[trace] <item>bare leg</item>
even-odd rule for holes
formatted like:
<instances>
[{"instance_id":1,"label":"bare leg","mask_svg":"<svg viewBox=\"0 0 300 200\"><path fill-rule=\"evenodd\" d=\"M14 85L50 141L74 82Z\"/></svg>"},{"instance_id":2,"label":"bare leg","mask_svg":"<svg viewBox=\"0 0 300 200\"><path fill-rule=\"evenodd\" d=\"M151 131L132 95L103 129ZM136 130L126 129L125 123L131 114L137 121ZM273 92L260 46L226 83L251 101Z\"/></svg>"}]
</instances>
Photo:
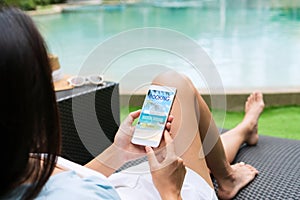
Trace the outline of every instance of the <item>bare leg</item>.
<instances>
[{"instance_id":1,"label":"bare leg","mask_svg":"<svg viewBox=\"0 0 300 200\"><path fill-rule=\"evenodd\" d=\"M263 108L262 95L255 95L255 97L249 97L248 101L246 104L246 110L248 115L237 129L226 134L224 138L226 145L225 149L217 131L214 123L212 119L210 123L210 127L207 126L208 122L203 123L203 117L200 121L200 135L203 143L204 151L207 156L206 157L207 164L212 173L216 179L219 185L218 192L218 197L221 199L230 199L234 197L238 192L241 189L254 179L258 172L254 167L247 165L243 163L239 163L230 166L229 164L234 158L241 144L245 141L252 145L256 144L258 139L257 130L257 121L260 114ZM203 100L199 93L197 93L197 97L199 102L200 114L207 119L212 118L207 106L203 101ZM244 132L237 132L243 128L248 127L254 127L253 129L254 134L249 137L249 135L243 135ZM217 142L212 149L204 145L207 135L211 141L217 140ZM229 155L231 160L230 162L224 154ZM231 150L231 145L235 146L235 150ZM232 138L226 137L230 135ZM244 136L241 141L241 136ZM257 100L260 103L256 103Z\"/></svg>"},{"instance_id":2,"label":"bare leg","mask_svg":"<svg viewBox=\"0 0 300 200\"><path fill-rule=\"evenodd\" d=\"M171 136L174 138L176 154L182 158L186 166L198 173L201 177L205 179L208 184L213 188L213 187L208 167L207 166L204 154L202 150L202 144L201 142L198 124L199 124L199 113L195 112L198 110L197 104L195 104L196 100L194 91L187 86L187 80L182 76L174 72L168 72L159 76L154 80L153 79L153 84L161 85L172 86L177 88L177 92L175 100L172 109L171 114L175 117L172 123L171 132Z\"/></svg>"},{"instance_id":3,"label":"bare leg","mask_svg":"<svg viewBox=\"0 0 300 200\"><path fill-rule=\"evenodd\" d=\"M264 106L263 95L259 92L253 92L248 98L245 105L245 115L243 121L239 125L232 129L221 135L221 139L225 150L225 153L229 163L233 161L240 147L244 143L251 145L256 145L258 141L258 121L261 113L262 113Z\"/></svg>"},{"instance_id":4,"label":"bare leg","mask_svg":"<svg viewBox=\"0 0 300 200\"><path fill-rule=\"evenodd\" d=\"M200 175L212 186L209 176L209 168L219 184L219 188L218 195L220 199L229 199L235 196L239 190L249 183L255 176L258 173L257 170L249 165L242 164L238 164L231 166L227 160L223 145L218 132L218 129L213 121L211 113L206 104L192 83L189 79L175 72L168 72L159 76L154 80L154 84L173 86L178 89L177 97L173 107L172 112L175 118L172 124L172 130L177 152L178 149L178 154L182 157L186 165L195 171ZM202 158L206 155L205 159Z\"/></svg>"}]
</instances>

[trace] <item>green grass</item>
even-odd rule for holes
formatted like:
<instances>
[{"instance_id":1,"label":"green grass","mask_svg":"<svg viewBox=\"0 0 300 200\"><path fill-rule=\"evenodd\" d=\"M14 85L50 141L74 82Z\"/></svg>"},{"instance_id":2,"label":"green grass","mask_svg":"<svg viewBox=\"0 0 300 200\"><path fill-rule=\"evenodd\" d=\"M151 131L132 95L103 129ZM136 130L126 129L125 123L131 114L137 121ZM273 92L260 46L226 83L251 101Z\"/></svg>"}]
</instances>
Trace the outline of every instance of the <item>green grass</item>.
<instances>
[{"instance_id":1,"label":"green grass","mask_svg":"<svg viewBox=\"0 0 300 200\"><path fill-rule=\"evenodd\" d=\"M283 138L294 139L300 140L300 106L290 106L288 107L280 107L266 108L262 114L259 121L259 134ZM230 129L236 126L243 118L245 112L227 112L225 117L224 128ZM129 112L139 109L139 107L129 107L131 108L121 107L121 120L123 121ZM220 127L223 121L219 119L221 115L220 112L214 111L213 114L216 120L217 125Z\"/></svg>"},{"instance_id":2,"label":"green grass","mask_svg":"<svg viewBox=\"0 0 300 200\"><path fill-rule=\"evenodd\" d=\"M266 135L283 138L294 139L300 140L300 107L294 106L287 107L280 107L266 108L262 114L259 121L259 134ZM235 127L243 118L245 112L227 112L225 119L224 128L229 129Z\"/></svg>"}]
</instances>

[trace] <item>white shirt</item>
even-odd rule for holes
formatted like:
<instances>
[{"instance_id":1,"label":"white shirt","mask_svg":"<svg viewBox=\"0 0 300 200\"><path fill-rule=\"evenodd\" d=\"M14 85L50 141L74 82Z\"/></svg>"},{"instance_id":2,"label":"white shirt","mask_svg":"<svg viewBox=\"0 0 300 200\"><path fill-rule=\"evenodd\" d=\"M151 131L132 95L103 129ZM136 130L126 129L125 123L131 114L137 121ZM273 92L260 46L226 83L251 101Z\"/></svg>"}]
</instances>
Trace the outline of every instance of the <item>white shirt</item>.
<instances>
[{"instance_id":1,"label":"white shirt","mask_svg":"<svg viewBox=\"0 0 300 200\"><path fill-rule=\"evenodd\" d=\"M153 183L152 180L151 174L149 170L149 166L147 162L140 163L142 164L134 166L120 172L112 174L108 179L111 185L113 185L120 197L124 200L156 200L161 199L160 196ZM218 199L215 192L202 177L192 170L186 167L187 171L182 188L181 195L183 200L216 200ZM60 156L57 164L63 168L75 171L79 175L83 177L90 176L96 176L100 179L107 179L106 177L99 173L95 171L62 158Z\"/></svg>"},{"instance_id":2,"label":"white shirt","mask_svg":"<svg viewBox=\"0 0 300 200\"><path fill-rule=\"evenodd\" d=\"M153 183L148 164L146 161L140 164L129 168L120 172L113 174L108 178L117 191L121 199L128 200L156 200L161 199L160 196ZM216 200L218 199L215 192L202 177L192 170L186 167L187 171L182 188L181 195L183 200Z\"/></svg>"}]
</instances>

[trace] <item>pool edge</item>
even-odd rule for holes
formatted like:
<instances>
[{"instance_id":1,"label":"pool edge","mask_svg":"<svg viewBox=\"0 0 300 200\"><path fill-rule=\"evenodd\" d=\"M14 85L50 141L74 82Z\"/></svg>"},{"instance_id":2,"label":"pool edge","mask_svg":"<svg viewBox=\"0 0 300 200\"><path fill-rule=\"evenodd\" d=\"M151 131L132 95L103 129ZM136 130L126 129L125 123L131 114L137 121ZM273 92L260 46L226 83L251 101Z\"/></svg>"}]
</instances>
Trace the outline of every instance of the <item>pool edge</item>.
<instances>
[{"instance_id":1,"label":"pool edge","mask_svg":"<svg viewBox=\"0 0 300 200\"><path fill-rule=\"evenodd\" d=\"M226 111L243 111L248 96L254 91L260 91L264 94L265 108L271 107L288 106L300 106L300 88L286 88L285 90L282 88L273 89L267 88L262 89L233 89L225 91L226 101ZM141 106L143 102L145 95L140 93L138 94L120 93L120 106ZM222 96L225 94L211 94L202 90L201 94L203 98L211 109L211 96L216 96L214 103L214 109L223 109L223 102L222 98L217 98Z\"/></svg>"}]
</instances>

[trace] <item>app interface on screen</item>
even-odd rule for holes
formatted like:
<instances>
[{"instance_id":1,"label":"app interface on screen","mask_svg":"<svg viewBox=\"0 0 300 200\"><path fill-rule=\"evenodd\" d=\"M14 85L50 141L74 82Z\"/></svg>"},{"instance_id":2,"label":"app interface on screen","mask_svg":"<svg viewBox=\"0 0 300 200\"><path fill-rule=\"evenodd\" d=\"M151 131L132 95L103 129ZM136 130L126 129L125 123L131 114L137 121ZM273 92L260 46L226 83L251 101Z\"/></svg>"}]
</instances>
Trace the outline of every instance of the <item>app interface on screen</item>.
<instances>
[{"instance_id":1,"label":"app interface on screen","mask_svg":"<svg viewBox=\"0 0 300 200\"><path fill-rule=\"evenodd\" d=\"M171 91L149 90L144 103L142 112L141 114L138 122L136 128L137 129L139 134L136 136L143 138L148 138L156 135L162 133L163 130L165 126L165 122L168 116L169 111L175 94L176 93Z\"/></svg>"}]
</instances>

